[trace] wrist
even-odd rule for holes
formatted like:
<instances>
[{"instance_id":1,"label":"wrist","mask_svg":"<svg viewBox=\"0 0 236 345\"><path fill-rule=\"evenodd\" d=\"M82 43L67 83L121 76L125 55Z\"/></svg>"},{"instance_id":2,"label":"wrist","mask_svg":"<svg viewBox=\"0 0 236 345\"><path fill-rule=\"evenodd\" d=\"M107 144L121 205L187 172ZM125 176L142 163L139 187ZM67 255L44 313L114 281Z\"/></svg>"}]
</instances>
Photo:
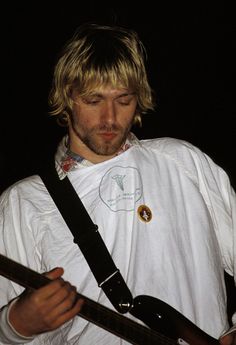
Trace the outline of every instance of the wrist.
<instances>
[{"instance_id":1,"label":"wrist","mask_svg":"<svg viewBox=\"0 0 236 345\"><path fill-rule=\"evenodd\" d=\"M34 339L34 336L26 333L27 332L20 327L19 328L19 323L17 318L12 319L10 316L10 315L14 309L16 302L17 304L18 298L16 298L16 299L12 301L8 307L6 316L6 320L11 330L20 338L25 341L29 341Z\"/></svg>"},{"instance_id":2,"label":"wrist","mask_svg":"<svg viewBox=\"0 0 236 345\"><path fill-rule=\"evenodd\" d=\"M35 338L31 337L26 337L17 332L14 328L9 321L9 310L12 306L12 304L16 302L14 300L7 305L6 305L0 309L0 343L9 344L25 344L30 342Z\"/></svg>"}]
</instances>

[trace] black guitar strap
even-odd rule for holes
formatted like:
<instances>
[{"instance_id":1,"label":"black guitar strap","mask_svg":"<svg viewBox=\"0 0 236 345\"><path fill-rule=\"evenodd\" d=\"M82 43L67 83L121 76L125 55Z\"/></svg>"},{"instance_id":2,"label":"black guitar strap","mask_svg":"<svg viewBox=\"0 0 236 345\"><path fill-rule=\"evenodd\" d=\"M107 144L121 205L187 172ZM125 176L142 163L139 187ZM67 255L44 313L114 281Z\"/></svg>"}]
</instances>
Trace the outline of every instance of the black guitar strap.
<instances>
[{"instance_id":1,"label":"black guitar strap","mask_svg":"<svg viewBox=\"0 0 236 345\"><path fill-rule=\"evenodd\" d=\"M60 180L58 175L54 166L50 165L47 169L42 170L39 175L47 188L56 205L72 233L74 237L74 242L77 243L97 281L99 287L101 287L117 311L121 313L127 313L131 307L133 302L133 298L131 293L118 269L114 263L112 258L98 230L98 226L94 224L78 195L67 177L62 180Z\"/></svg>"}]
</instances>

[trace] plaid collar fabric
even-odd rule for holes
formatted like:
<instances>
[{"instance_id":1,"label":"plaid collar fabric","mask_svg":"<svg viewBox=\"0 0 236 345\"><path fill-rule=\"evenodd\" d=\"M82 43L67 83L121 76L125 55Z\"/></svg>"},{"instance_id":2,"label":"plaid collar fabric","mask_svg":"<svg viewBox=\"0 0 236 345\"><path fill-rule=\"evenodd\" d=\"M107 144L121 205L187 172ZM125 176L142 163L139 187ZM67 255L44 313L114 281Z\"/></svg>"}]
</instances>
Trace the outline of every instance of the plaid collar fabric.
<instances>
[{"instance_id":1,"label":"plaid collar fabric","mask_svg":"<svg viewBox=\"0 0 236 345\"><path fill-rule=\"evenodd\" d=\"M69 140L69 138L67 134L62 140L59 145L58 148L55 158L56 162L56 168L60 179L62 179L66 176L68 172L84 167L93 165L93 163L85 159L79 155L71 151L68 146ZM129 133L129 134L125 142L117 153L116 155L120 155L121 154L127 150L136 143L139 141L133 133Z\"/></svg>"}]
</instances>

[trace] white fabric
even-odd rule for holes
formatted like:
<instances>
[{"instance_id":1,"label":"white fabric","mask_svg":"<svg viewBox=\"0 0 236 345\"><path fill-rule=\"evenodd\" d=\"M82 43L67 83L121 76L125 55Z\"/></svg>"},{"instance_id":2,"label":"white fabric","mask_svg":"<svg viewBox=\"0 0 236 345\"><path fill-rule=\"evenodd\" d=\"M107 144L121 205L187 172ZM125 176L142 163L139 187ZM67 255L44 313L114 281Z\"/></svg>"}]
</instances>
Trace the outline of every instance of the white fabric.
<instances>
[{"instance_id":1,"label":"white fabric","mask_svg":"<svg viewBox=\"0 0 236 345\"><path fill-rule=\"evenodd\" d=\"M144 294L156 297L173 306L208 334L218 339L228 328L226 309L226 293L224 283L223 269L233 276L236 257L234 246L236 210L235 194L224 171L213 163L211 159L187 142L169 138L143 140L115 158L102 163L69 172L68 176L94 221L99 226L99 230L113 258L134 296ZM73 241L72 236L38 176L33 176L19 182L4 192L1 199L0 218L0 252L5 255L39 272L47 271L56 266L62 266L65 270L64 277L78 287L79 292L102 304L112 307L93 277L81 252ZM38 336L30 344L71 344L90 345L127 344L111 334L76 316L73 321L66 324L58 330ZM22 287L0 277L0 307L22 292ZM141 204L151 208L152 218L150 222L143 222L136 211Z\"/></svg>"}]
</instances>

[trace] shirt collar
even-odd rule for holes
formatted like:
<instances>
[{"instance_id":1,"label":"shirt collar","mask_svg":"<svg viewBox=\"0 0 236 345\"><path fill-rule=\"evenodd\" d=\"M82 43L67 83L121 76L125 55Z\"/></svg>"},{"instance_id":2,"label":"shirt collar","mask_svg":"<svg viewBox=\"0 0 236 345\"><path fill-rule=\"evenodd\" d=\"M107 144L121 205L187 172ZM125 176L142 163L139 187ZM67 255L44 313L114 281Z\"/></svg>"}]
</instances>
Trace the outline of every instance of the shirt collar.
<instances>
[{"instance_id":1,"label":"shirt collar","mask_svg":"<svg viewBox=\"0 0 236 345\"><path fill-rule=\"evenodd\" d=\"M58 148L55 157L56 165L56 169L61 180L65 178L68 173L68 172L76 170L80 168L87 167L93 165L93 163L85 159L79 155L71 151L68 146L69 140L69 138L67 134L61 141L58 146ZM116 156L121 154L127 150L132 146L138 143L139 142L137 138L134 134L130 132L125 142L122 146L121 148L116 155Z\"/></svg>"}]
</instances>

